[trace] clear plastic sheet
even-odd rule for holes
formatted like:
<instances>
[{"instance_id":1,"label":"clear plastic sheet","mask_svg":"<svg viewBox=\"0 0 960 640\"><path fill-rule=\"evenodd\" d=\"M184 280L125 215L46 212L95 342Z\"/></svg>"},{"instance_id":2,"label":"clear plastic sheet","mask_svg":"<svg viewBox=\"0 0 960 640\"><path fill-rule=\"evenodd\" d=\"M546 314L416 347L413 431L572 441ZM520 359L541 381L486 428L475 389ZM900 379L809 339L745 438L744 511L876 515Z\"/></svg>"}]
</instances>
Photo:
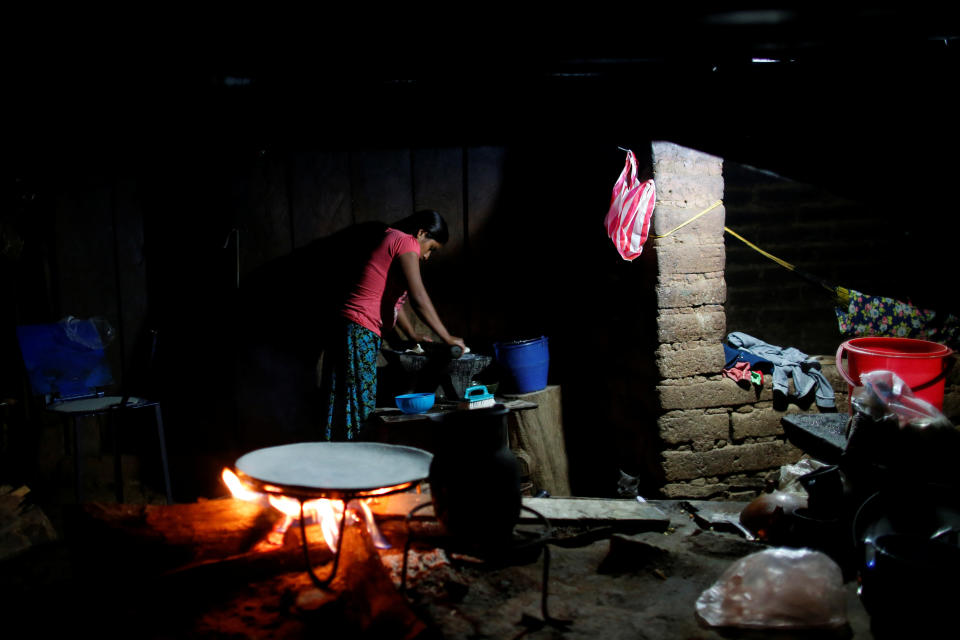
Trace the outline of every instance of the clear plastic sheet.
<instances>
[{"instance_id":1,"label":"clear plastic sheet","mask_svg":"<svg viewBox=\"0 0 960 640\"><path fill-rule=\"evenodd\" d=\"M956 481L956 462L960 457L960 431L933 405L914 396L909 387L892 371L876 370L862 375L863 386L856 389L852 400L853 414L848 424L846 445L843 454L843 466L863 485L882 483L904 487L910 485L921 486L928 483L953 485Z\"/></svg>"},{"instance_id":2,"label":"clear plastic sheet","mask_svg":"<svg viewBox=\"0 0 960 640\"><path fill-rule=\"evenodd\" d=\"M939 427L952 427L952 425L935 406L915 396L910 387L893 371L875 370L861 375L861 381L863 386L856 388L852 400L852 405L855 412L868 416L875 421L888 419L894 415L901 428L909 426L916 428Z\"/></svg>"},{"instance_id":3,"label":"clear plastic sheet","mask_svg":"<svg viewBox=\"0 0 960 640\"><path fill-rule=\"evenodd\" d=\"M781 465L779 478L778 489L784 492L796 494L805 497L807 496L807 491L799 479L806 475L826 466L826 464L804 455L796 464Z\"/></svg>"},{"instance_id":4,"label":"clear plastic sheet","mask_svg":"<svg viewBox=\"0 0 960 640\"><path fill-rule=\"evenodd\" d=\"M67 339L89 349L96 350L103 349L115 339L115 331L106 318L99 316L83 319L72 316L66 316L58 322L63 329Z\"/></svg>"},{"instance_id":5,"label":"clear plastic sheet","mask_svg":"<svg viewBox=\"0 0 960 640\"><path fill-rule=\"evenodd\" d=\"M846 599L841 568L826 554L808 549L775 547L745 556L730 566L715 583L701 594L696 603L696 612L699 619L708 626L756 629L801 629L834 628L847 624Z\"/></svg>"}]
</instances>

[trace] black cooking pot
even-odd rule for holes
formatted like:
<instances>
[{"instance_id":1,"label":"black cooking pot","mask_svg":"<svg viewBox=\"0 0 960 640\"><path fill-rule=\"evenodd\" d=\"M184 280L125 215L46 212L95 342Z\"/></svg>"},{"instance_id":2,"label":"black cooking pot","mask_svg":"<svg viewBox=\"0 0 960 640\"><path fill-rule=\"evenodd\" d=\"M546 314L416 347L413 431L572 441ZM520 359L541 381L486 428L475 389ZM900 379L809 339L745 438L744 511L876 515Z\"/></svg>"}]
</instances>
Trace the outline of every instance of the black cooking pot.
<instances>
[{"instance_id":1,"label":"black cooking pot","mask_svg":"<svg viewBox=\"0 0 960 640\"><path fill-rule=\"evenodd\" d=\"M465 410L429 416L434 424L436 449L430 466L429 481L436 515L448 534L462 544L480 552L500 549L512 543L512 532L519 518L521 501L519 465L508 444L507 427L508 409L501 403L488 408Z\"/></svg>"},{"instance_id":2,"label":"black cooking pot","mask_svg":"<svg viewBox=\"0 0 960 640\"><path fill-rule=\"evenodd\" d=\"M893 491L878 492L866 500L856 514L853 525L855 542L858 552L861 600L873 619L891 624L905 617L915 624L941 623L953 619L953 610L960 598L960 547L957 542L960 531L960 503L955 495L936 487L927 487L924 493Z\"/></svg>"}]
</instances>

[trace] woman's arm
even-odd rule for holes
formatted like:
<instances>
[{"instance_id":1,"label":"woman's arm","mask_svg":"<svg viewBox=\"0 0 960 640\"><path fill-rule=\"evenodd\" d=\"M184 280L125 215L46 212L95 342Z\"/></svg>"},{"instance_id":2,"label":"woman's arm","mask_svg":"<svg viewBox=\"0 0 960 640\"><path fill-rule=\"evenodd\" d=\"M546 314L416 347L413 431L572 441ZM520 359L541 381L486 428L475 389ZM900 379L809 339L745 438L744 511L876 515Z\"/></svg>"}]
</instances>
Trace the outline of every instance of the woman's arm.
<instances>
[{"instance_id":1,"label":"woman's arm","mask_svg":"<svg viewBox=\"0 0 960 640\"><path fill-rule=\"evenodd\" d=\"M407 312L407 305L405 303L397 309L397 326L404 334L408 340L418 343L425 341L432 341L428 335L423 335L418 333L415 328L413 322Z\"/></svg>"},{"instance_id":2,"label":"woman's arm","mask_svg":"<svg viewBox=\"0 0 960 640\"><path fill-rule=\"evenodd\" d=\"M419 256L413 252L407 252L398 256L405 279L406 277L409 299L415 310L429 327L447 344L457 345L465 349L465 344L461 338L451 335L442 323L422 282L420 271Z\"/></svg>"}]
</instances>

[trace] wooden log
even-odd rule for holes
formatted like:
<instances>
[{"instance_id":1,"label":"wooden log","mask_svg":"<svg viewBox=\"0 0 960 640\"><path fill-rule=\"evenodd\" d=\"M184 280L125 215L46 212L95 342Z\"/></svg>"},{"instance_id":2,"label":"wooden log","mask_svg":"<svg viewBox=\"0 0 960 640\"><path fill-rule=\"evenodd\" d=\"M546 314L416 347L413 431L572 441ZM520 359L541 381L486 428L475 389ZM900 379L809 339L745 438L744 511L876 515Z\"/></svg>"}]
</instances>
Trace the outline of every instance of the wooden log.
<instances>
[{"instance_id":1,"label":"wooden log","mask_svg":"<svg viewBox=\"0 0 960 640\"><path fill-rule=\"evenodd\" d=\"M188 548L195 559L201 559L209 555L220 556L232 555L249 549L255 542L264 537L281 518L281 514L274 509L251 502L229 498L186 504L164 505L143 505L100 503L89 503L81 507L86 526L93 528L103 527L132 539L139 539L147 543L157 541L169 546Z\"/></svg>"},{"instance_id":2,"label":"wooden log","mask_svg":"<svg viewBox=\"0 0 960 640\"><path fill-rule=\"evenodd\" d=\"M57 537L57 533L46 514L38 507L27 502L26 498L31 490L24 485L16 489L10 486L1 486L0 491L0 560L18 555L34 546L54 541Z\"/></svg>"},{"instance_id":3,"label":"wooden log","mask_svg":"<svg viewBox=\"0 0 960 640\"><path fill-rule=\"evenodd\" d=\"M146 576L170 573L181 573L193 570L235 577L276 572L304 566L298 535L289 530L279 546L263 545L264 541L282 519L282 515L271 507L231 498L187 504L167 505L86 504L69 519L70 534L80 565L99 572L112 571L127 576ZM327 561L331 556L320 534L309 536L311 554L319 561ZM138 558L135 563L129 563L128 557ZM307 531L318 529L312 526Z\"/></svg>"},{"instance_id":4,"label":"wooden log","mask_svg":"<svg viewBox=\"0 0 960 640\"><path fill-rule=\"evenodd\" d=\"M363 526L346 526L337 572L328 586L318 589L309 578L302 555L297 563L272 566L277 555L251 553L236 557L189 566L163 576L152 586L151 593L169 610L178 612L188 609L178 625L201 635L255 637L281 629L274 637L310 637L415 638L427 628L413 612L406 600L397 590ZM312 568L320 580L326 579L332 569L328 552ZM207 603L190 614L190 602L202 598ZM318 554L311 553L316 562Z\"/></svg>"},{"instance_id":5,"label":"wooden log","mask_svg":"<svg viewBox=\"0 0 960 640\"><path fill-rule=\"evenodd\" d=\"M551 385L542 390L526 394L509 395L505 396L511 400L533 402L537 409L511 413L508 418L510 445L511 449L524 451L532 461L529 479L537 489L545 490L555 496L569 496L571 492L569 480L562 417L561 388L556 385Z\"/></svg>"},{"instance_id":6,"label":"wooden log","mask_svg":"<svg viewBox=\"0 0 960 640\"><path fill-rule=\"evenodd\" d=\"M340 568L329 588L324 590L314 588L302 591L295 602L311 629L338 637L358 634L365 637L415 638L426 630L426 625L414 614L406 600L396 589L365 528L355 526L346 528L340 560Z\"/></svg>"},{"instance_id":7,"label":"wooden log","mask_svg":"<svg viewBox=\"0 0 960 640\"><path fill-rule=\"evenodd\" d=\"M397 591L364 526L347 525L336 576L326 589L317 589L309 578L296 523L288 530L281 547L267 548L259 543L281 517L274 509L231 498L184 505L141 505L87 504L72 526L84 536L79 548L85 561L77 573L89 580L87 592L99 594L85 599L81 607L91 619L99 615L114 629L136 629L139 620L150 619L157 637L180 634L297 637L313 637L318 635L414 638L426 628ZM312 567L322 581L332 569L331 556L315 525L307 526ZM155 611L168 612L163 620L156 620Z\"/></svg>"}]
</instances>

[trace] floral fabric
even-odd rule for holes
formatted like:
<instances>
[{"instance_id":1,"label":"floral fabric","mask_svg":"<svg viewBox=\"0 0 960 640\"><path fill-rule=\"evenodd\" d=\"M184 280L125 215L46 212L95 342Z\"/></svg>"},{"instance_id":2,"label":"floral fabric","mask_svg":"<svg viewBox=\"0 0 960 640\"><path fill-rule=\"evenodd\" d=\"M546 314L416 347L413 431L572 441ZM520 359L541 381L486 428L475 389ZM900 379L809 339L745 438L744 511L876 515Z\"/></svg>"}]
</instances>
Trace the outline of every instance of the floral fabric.
<instances>
[{"instance_id":1,"label":"floral fabric","mask_svg":"<svg viewBox=\"0 0 960 640\"><path fill-rule=\"evenodd\" d=\"M381 338L372 331L353 322L345 321L340 331L324 353L321 378L322 392L327 400L327 405L324 437L329 441L356 440L376 406L377 384L377 357L381 344Z\"/></svg>"},{"instance_id":2,"label":"floral fabric","mask_svg":"<svg viewBox=\"0 0 960 640\"><path fill-rule=\"evenodd\" d=\"M835 309L841 334L848 336L892 336L927 340L955 345L960 337L960 322L953 314L938 318L936 311L921 308L890 298L873 296L850 290L849 304L846 309L839 307Z\"/></svg>"}]
</instances>

